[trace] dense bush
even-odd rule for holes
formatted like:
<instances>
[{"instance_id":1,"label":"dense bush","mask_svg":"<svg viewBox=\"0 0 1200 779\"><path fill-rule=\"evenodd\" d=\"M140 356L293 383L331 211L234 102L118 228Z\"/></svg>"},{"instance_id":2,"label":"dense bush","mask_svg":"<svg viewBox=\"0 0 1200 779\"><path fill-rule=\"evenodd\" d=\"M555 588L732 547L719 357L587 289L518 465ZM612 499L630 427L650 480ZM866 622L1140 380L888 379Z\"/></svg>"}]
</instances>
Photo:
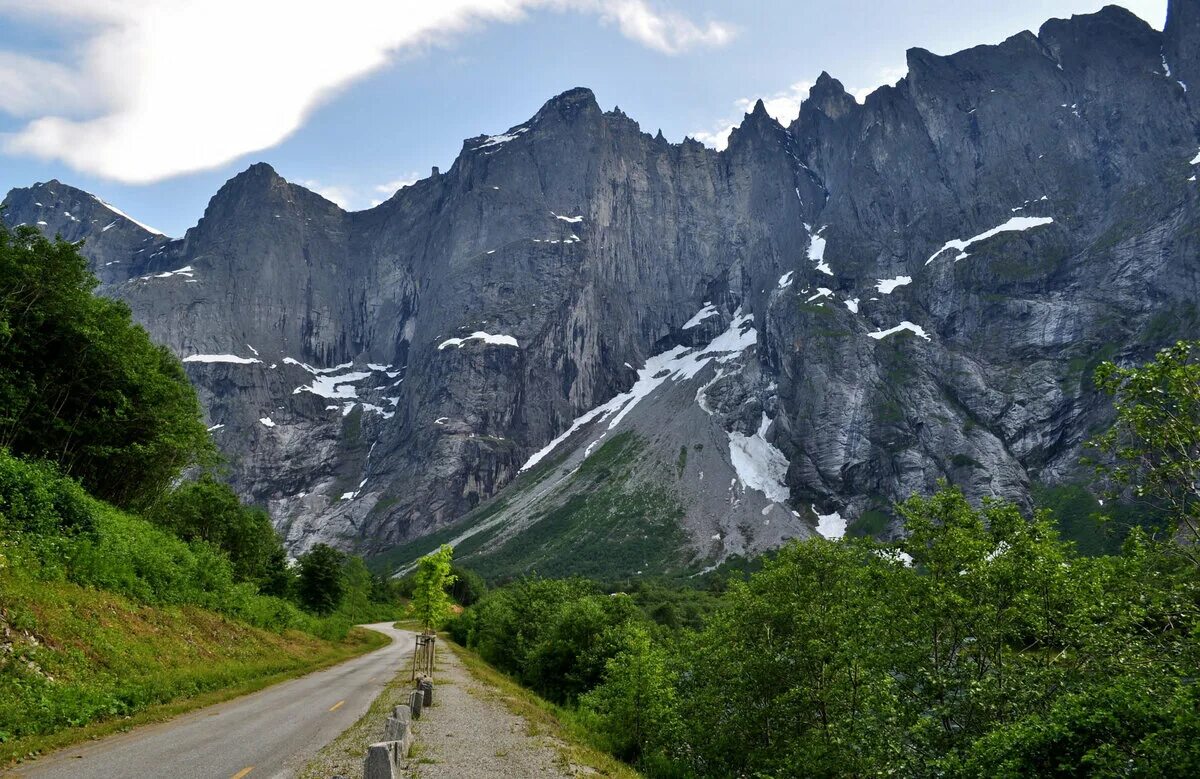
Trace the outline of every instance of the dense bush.
<instances>
[{"instance_id":1,"label":"dense bush","mask_svg":"<svg viewBox=\"0 0 1200 779\"><path fill-rule=\"evenodd\" d=\"M397 618L402 610L390 587L380 587L359 559L333 552L338 593L315 618L287 598L261 593L256 582L239 580L229 556L215 545L200 539L187 541L149 521L96 500L49 465L27 463L0 448L0 575L66 581L118 593L143 603L159 605L198 605L276 632L296 628L326 638L342 638L353 624Z\"/></svg>"},{"instance_id":2,"label":"dense bush","mask_svg":"<svg viewBox=\"0 0 1200 779\"><path fill-rule=\"evenodd\" d=\"M608 660L621 648L623 631L644 618L631 598L623 594L603 595L594 583L581 579L559 580L528 578L491 592L451 624L450 631L458 640L475 648L492 664L512 674L550 700L561 702L572 701L601 681Z\"/></svg>"},{"instance_id":3,"label":"dense bush","mask_svg":"<svg viewBox=\"0 0 1200 779\"><path fill-rule=\"evenodd\" d=\"M281 595L288 594L291 577L286 562L286 553L267 513L262 509L245 505L227 484L220 482L209 472L195 480L185 481L155 502L146 512L146 517L186 541L205 541L228 555L236 580L252 583L265 592Z\"/></svg>"},{"instance_id":4,"label":"dense bush","mask_svg":"<svg viewBox=\"0 0 1200 779\"><path fill-rule=\"evenodd\" d=\"M468 607L479 601L487 592L487 586L482 576L472 570L455 565L450 568L453 580L448 591L453 600L462 606Z\"/></svg>"},{"instance_id":5,"label":"dense bush","mask_svg":"<svg viewBox=\"0 0 1200 779\"><path fill-rule=\"evenodd\" d=\"M54 467L45 463L29 462L13 457L0 448L0 531L32 533L41 535L72 534L94 529L93 513L86 495L77 484L61 477Z\"/></svg>"},{"instance_id":6,"label":"dense bush","mask_svg":"<svg viewBox=\"0 0 1200 779\"><path fill-rule=\"evenodd\" d=\"M144 505L168 486L184 467L212 456L213 448L203 424L199 403L178 359L163 347L152 343L144 329L133 322L127 305L91 294L97 282L75 244L48 240L30 227L11 232L0 223L0 444L18 455L50 460L94 495L123 507Z\"/></svg>"}]
</instances>

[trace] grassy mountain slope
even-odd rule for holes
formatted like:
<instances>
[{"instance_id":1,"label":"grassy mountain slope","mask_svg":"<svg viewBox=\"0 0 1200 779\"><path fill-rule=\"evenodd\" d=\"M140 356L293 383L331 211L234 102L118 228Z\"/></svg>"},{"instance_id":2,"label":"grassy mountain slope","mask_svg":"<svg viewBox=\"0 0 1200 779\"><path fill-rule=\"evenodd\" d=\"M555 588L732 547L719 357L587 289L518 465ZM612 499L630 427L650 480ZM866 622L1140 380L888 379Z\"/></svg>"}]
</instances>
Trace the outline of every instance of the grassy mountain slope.
<instances>
[{"instance_id":1,"label":"grassy mountain slope","mask_svg":"<svg viewBox=\"0 0 1200 779\"><path fill-rule=\"evenodd\" d=\"M343 641L327 641L293 629L278 633L254 627L194 606L146 605L119 595L60 581L41 581L9 572L0 574L0 766L29 755L231 697L337 662L386 643L384 636L355 629Z\"/></svg>"}]
</instances>

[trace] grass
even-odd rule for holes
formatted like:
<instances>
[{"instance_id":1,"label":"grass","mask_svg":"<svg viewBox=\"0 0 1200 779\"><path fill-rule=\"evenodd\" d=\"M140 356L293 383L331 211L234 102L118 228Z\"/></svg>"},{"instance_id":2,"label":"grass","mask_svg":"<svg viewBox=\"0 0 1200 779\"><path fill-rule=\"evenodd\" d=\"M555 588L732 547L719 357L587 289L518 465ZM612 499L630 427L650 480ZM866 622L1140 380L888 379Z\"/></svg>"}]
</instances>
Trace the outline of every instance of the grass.
<instances>
[{"instance_id":1,"label":"grass","mask_svg":"<svg viewBox=\"0 0 1200 779\"><path fill-rule=\"evenodd\" d=\"M512 714L523 718L527 722L530 734L548 736L553 739L564 767L579 766L589 769L599 776L620 779L636 779L641 776L636 770L606 753L592 743L593 737L579 722L570 711L546 701L487 663L474 652L452 641L448 636L443 634L443 646L451 649L471 675L479 682L495 691L498 698Z\"/></svg>"},{"instance_id":2,"label":"grass","mask_svg":"<svg viewBox=\"0 0 1200 779\"><path fill-rule=\"evenodd\" d=\"M536 571L545 576L582 575L596 578L632 576L643 570L677 571L686 565L681 552L687 540L679 525L683 511L674 495L665 487L645 483L631 485L633 470L644 452L644 442L630 431L611 438L582 463L565 492L569 497L543 513L535 522L499 546L465 543L457 550L460 559L488 579L499 579Z\"/></svg>"},{"instance_id":3,"label":"grass","mask_svg":"<svg viewBox=\"0 0 1200 779\"><path fill-rule=\"evenodd\" d=\"M227 700L337 663L387 644L388 638L372 631L353 630L344 642L329 642L295 630L277 633L253 627L193 606L147 606L119 595L58 581L39 581L20 576L0 575L0 720L0 768L29 757L152 722L165 720L187 711Z\"/></svg>"}]
</instances>

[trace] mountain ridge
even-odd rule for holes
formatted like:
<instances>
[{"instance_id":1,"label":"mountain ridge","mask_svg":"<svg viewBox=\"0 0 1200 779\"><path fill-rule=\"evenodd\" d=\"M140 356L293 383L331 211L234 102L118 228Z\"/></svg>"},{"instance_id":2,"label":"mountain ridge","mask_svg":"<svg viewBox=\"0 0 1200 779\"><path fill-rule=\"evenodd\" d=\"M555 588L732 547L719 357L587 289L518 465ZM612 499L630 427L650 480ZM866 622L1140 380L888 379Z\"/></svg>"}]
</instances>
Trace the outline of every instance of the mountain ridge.
<instances>
[{"instance_id":1,"label":"mountain ridge","mask_svg":"<svg viewBox=\"0 0 1200 779\"><path fill-rule=\"evenodd\" d=\"M1200 145L1185 77L1200 68L1200 16L1193 3L1172 0L1163 33L1114 6L946 56L909 49L909 74L858 103L824 72L787 128L756 102L721 152L648 134L618 108L605 113L587 88L569 89L502 134L468 138L451 167L403 188L375 208L349 213L258 163L229 181L181 240L153 239L148 259L122 259L95 239L86 245L108 294L126 300L152 333L183 357L229 354L258 363L188 362L244 495L269 506L294 551L320 540L377 551L486 516L494 543L514 549L548 517L578 540L559 559L629 543L637 526L682 528L684 539L655 565L694 570L818 531L842 532L945 477L975 496L1000 495L1028 503L1030 484L1070 482L1086 434L1109 413L1083 375L1096 354L1134 357L1194 327L1197 198L1188 162ZM609 429L616 412L576 429L536 492L512 493L510 510L493 509L532 456L590 412L657 379L640 373L673 348L676 378L659 381ZM616 488L633 506L608 529L587 499L598 487L568 473L612 441L626 431ZM739 321L756 332L753 346L733 353L706 351ZM13 190L6 199L10 223L34 218L32 190ZM571 504L598 529L589 537L565 509ZM896 523L871 520L875 532L899 533Z\"/></svg>"}]
</instances>

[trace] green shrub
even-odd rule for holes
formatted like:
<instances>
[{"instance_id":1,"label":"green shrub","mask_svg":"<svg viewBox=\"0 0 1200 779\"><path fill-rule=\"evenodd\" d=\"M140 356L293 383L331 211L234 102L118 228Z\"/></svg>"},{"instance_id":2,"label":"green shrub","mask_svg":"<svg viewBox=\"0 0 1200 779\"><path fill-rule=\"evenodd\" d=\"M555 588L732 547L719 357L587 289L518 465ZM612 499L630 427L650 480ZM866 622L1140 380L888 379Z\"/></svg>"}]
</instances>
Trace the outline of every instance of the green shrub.
<instances>
[{"instance_id":1,"label":"green shrub","mask_svg":"<svg viewBox=\"0 0 1200 779\"><path fill-rule=\"evenodd\" d=\"M164 347L153 344L145 330L133 322L128 306L91 293L97 282L75 244L47 240L31 227L11 232L0 223L0 445L21 456L47 459L81 482L91 494L125 507L145 505L187 466L213 457L214 449L203 423L199 403L178 359Z\"/></svg>"}]
</instances>

